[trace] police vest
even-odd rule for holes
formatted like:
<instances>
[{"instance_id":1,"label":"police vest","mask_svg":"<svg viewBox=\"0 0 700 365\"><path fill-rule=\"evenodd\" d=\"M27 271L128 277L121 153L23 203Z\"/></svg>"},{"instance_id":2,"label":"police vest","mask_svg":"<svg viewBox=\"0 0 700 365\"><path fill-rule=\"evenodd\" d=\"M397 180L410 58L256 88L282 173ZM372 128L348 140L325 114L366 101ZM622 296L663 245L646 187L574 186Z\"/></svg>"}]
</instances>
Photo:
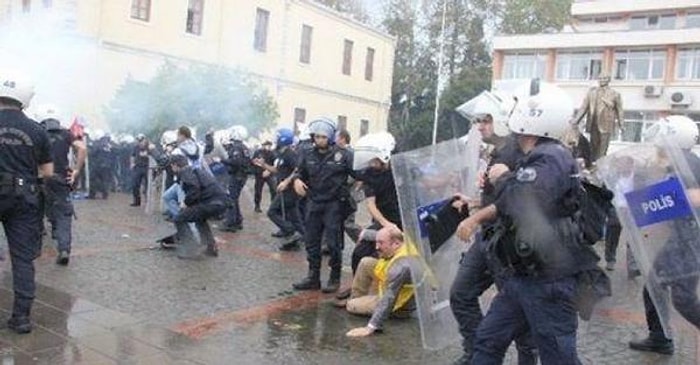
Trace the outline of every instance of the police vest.
<instances>
[{"instance_id":1,"label":"police vest","mask_svg":"<svg viewBox=\"0 0 700 365\"><path fill-rule=\"evenodd\" d=\"M394 256L390 259L380 259L374 269L374 275L378 282L378 293L380 298L384 295L387 285L388 274L391 267L396 260L405 257L417 257L419 254L413 246L405 242L396 252ZM401 287L392 311L396 311L404 307L414 295L414 285L410 284L406 284Z\"/></svg>"}]
</instances>

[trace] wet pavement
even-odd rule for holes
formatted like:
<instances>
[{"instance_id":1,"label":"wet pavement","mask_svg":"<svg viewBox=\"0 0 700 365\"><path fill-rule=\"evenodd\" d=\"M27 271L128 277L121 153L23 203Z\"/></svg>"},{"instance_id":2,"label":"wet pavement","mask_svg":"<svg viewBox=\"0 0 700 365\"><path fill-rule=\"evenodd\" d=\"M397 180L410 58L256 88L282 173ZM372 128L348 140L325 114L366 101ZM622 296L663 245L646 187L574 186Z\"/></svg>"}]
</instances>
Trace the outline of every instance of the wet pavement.
<instances>
[{"instance_id":1,"label":"wet pavement","mask_svg":"<svg viewBox=\"0 0 700 365\"><path fill-rule=\"evenodd\" d=\"M55 252L47 239L42 257L37 260L38 291L33 314L36 329L29 335L16 335L5 329L0 329L0 364L370 364L450 364L460 353L457 345L435 352L422 350L416 319L390 320L382 334L359 340L344 337L347 330L366 324L367 319L353 316L332 306L333 296L312 292L293 292L290 284L306 274L304 251L285 253L276 250L277 240L269 236L274 228L264 214L253 213L251 191L246 191L241 199L245 218L243 231L236 233L216 233L221 256L197 261L177 259L175 252L155 249L155 240L173 230L157 216L147 216L142 209L129 207L129 197L115 193L107 200L79 200L75 202L78 218L75 222L73 254L68 268L54 265ZM653 355L628 350L627 341L646 335L641 299L641 283L627 279L621 259L617 270L612 273L615 296L605 301L592 321L580 325L579 350L583 364L700 364L700 350L697 333L681 323L676 340L676 354L672 356ZM0 260L0 317L8 317L12 299L9 262ZM365 214L359 214L358 223L368 222ZM512 350L505 363L515 363ZM344 253L348 258L353 244L348 244ZM344 271L346 283L350 278L348 266ZM324 266L323 281L329 275ZM625 258L622 248L617 256Z\"/></svg>"}]
</instances>

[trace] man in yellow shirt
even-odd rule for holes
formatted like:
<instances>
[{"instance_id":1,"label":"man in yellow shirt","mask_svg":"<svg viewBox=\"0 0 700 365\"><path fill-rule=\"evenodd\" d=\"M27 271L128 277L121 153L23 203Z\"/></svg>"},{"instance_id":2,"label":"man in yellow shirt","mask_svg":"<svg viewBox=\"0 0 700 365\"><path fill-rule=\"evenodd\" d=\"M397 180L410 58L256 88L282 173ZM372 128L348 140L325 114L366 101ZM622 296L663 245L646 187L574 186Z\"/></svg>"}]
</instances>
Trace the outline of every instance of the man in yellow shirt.
<instances>
[{"instance_id":1,"label":"man in yellow shirt","mask_svg":"<svg viewBox=\"0 0 700 365\"><path fill-rule=\"evenodd\" d=\"M411 266L418 263L418 254L414 247L404 241L402 232L396 226L389 226L378 231L376 239L376 245L380 258L366 257L361 260L353 281L351 296L347 303L346 308L349 313L372 316L367 326L353 329L346 334L350 337L362 337L367 336L382 328L382 324L392 313L396 314L405 313L415 308L414 295L414 290L411 280Z\"/></svg>"}]
</instances>

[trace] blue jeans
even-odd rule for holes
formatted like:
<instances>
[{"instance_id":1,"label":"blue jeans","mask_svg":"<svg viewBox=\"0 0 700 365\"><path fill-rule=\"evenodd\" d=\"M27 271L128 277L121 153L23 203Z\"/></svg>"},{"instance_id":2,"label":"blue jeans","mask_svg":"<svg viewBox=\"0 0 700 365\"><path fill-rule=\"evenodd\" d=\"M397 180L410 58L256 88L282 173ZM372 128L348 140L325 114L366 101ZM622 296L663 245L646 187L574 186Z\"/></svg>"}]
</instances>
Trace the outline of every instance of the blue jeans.
<instances>
[{"instance_id":1,"label":"blue jeans","mask_svg":"<svg viewBox=\"0 0 700 365\"><path fill-rule=\"evenodd\" d=\"M184 202L185 194L182 188L178 183L174 183L162 194L162 198L165 208L165 212L172 220L176 217L180 210L180 203Z\"/></svg>"},{"instance_id":2,"label":"blue jeans","mask_svg":"<svg viewBox=\"0 0 700 365\"><path fill-rule=\"evenodd\" d=\"M511 342L529 330L533 340L539 351L540 358L542 365L580 365L576 348L576 336L578 321L574 298L576 287L576 279L572 276L555 279L515 276L504 279L502 288L493 301L488 313L483 319L477 331L474 356L472 361L473 365L494 364L502 364L504 356Z\"/></svg>"}]
</instances>

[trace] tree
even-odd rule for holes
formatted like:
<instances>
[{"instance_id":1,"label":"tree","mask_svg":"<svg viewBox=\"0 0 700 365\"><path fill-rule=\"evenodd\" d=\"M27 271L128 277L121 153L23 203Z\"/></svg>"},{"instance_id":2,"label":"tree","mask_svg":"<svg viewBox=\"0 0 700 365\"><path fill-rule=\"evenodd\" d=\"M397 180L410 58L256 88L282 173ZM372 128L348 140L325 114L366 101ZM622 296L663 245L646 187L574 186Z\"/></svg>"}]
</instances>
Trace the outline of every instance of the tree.
<instances>
[{"instance_id":1,"label":"tree","mask_svg":"<svg viewBox=\"0 0 700 365\"><path fill-rule=\"evenodd\" d=\"M224 128L234 125L245 125L253 135L272 125L278 116L276 103L259 84L242 73L222 67L205 65L193 65L186 69L177 66L167 61L152 79L146 82L135 80L129 76L118 90L113 100L104 112L114 132L139 132L154 136L160 135L164 130L176 128L181 125L194 125L201 131Z\"/></svg>"},{"instance_id":2,"label":"tree","mask_svg":"<svg viewBox=\"0 0 700 365\"><path fill-rule=\"evenodd\" d=\"M546 1L534 0L505 0L499 2L495 10L495 15L498 24L497 27L502 34L529 34L560 30L570 17L570 8L573 0L550 0Z\"/></svg>"},{"instance_id":3,"label":"tree","mask_svg":"<svg viewBox=\"0 0 700 365\"><path fill-rule=\"evenodd\" d=\"M316 0L317 2L322 4L337 11L350 14L353 18L361 22L365 23L369 23L370 18L361 0Z\"/></svg>"}]
</instances>

